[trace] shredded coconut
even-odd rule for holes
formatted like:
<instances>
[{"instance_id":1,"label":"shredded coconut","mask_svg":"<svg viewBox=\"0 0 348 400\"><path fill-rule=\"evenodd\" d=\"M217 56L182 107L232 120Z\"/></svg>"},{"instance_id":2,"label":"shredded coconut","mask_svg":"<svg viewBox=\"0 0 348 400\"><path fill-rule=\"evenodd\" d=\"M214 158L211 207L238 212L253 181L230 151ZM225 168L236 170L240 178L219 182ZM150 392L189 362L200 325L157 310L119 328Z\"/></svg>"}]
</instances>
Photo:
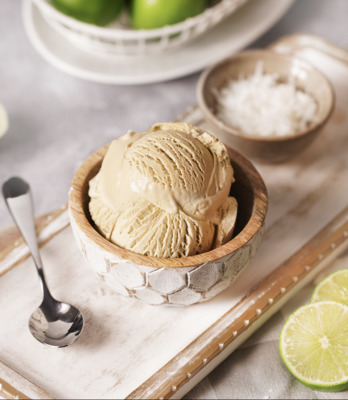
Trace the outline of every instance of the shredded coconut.
<instances>
[{"instance_id":1,"label":"shredded coconut","mask_svg":"<svg viewBox=\"0 0 348 400\"><path fill-rule=\"evenodd\" d=\"M314 99L308 94L296 88L294 80L284 83L279 81L279 74L263 74L263 63L258 61L254 74L246 78L242 77L238 80L231 80L220 91L216 90L214 92L217 102L216 114L223 122L247 135L266 137L279 137L292 135L307 129L316 121L317 111L317 105Z\"/></svg>"}]
</instances>

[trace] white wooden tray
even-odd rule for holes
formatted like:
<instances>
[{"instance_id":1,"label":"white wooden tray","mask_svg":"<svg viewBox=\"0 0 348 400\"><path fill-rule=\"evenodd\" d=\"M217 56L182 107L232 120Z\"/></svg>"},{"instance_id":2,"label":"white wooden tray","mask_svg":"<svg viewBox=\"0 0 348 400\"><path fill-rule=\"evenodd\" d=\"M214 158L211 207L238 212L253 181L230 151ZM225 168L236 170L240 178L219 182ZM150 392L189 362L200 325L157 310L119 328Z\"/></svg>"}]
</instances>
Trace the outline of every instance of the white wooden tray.
<instances>
[{"instance_id":1,"label":"white wooden tray","mask_svg":"<svg viewBox=\"0 0 348 400\"><path fill-rule=\"evenodd\" d=\"M40 301L40 287L32 261L26 258L26 248L14 229L0 233L0 328L0 395L9 398L163 398L180 398L243 342L301 288L309 282L348 246L348 213L347 204L348 182L348 144L346 107L348 100L348 52L318 38L300 35L280 39L273 47L277 51L291 51L308 60L325 73L333 83L337 98L336 108L330 122L312 147L290 162L278 166L256 165L264 178L269 191L270 202L263 242L253 261L233 286L211 301L186 308L149 306L113 293L89 270L77 249L69 226L65 207L39 220L38 227L42 244L42 254L50 287L57 298L74 304L83 311L87 323L82 336L72 347L61 349L46 347L35 341L30 334L27 325L30 314ZM194 107L181 118L206 128L199 110Z\"/></svg>"}]
</instances>

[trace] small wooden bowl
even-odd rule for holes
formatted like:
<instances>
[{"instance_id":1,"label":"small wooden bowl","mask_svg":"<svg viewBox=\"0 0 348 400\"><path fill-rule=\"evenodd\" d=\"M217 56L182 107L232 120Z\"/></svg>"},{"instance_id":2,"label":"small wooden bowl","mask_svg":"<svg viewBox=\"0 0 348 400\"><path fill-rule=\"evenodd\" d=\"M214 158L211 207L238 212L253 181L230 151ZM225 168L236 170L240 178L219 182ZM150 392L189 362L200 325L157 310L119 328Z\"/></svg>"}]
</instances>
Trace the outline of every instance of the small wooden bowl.
<instances>
[{"instance_id":1,"label":"small wooden bowl","mask_svg":"<svg viewBox=\"0 0 348 400\"><path fill-rule=\"evenodd\" d=\"M197 93L198 103L211 128L211 133L220 138L223 142L236 148L248 157L261 161L273 163L282 162L291 158L298 154L310 145L317 136L330 117L334 108L335 98L332 86L326 77L315 68L302 60L290 55L279 54L268 50L250 50L238 54L224 60L206 70L201 74L197 87ZM298 88L311 95L318 104L318 121L306 130L289 136L261 138L259 136L246 134L228 125L216 116L216 97L213 91L219 91L231 80L238 80L241 75L248 76L254 74L256 66L261 60L263 64L263 70L264 74L275 73L279 74L280 81L286 81L290 78L294 78Z\"/></svg>"},{"instance_id":2,"label":"small wooden bowl","mask_svg":"<svg viewBox=\"0 0 348 400\"><path fill-rule=\"evenodd\" d=\"M180 258L159 258L140 255L122 248L110 242L98 233L91 219L88 208L89 200L88 192L89 182L98 172L108 146L107 145L90 156L81 166L74 176L69 195L69 206L71 225L79 248L86 258L93 269L116 291L124 295L136 298L150 304L163 304L188 305L208 300L229 286L254 255L260 243L268 202L266 187L262 179L250 162L233 149L228 148L236 180L231 189L231 193L238 201L238 211L234 238L223 246L202 254Z\"/></svg>"}]
</instances>

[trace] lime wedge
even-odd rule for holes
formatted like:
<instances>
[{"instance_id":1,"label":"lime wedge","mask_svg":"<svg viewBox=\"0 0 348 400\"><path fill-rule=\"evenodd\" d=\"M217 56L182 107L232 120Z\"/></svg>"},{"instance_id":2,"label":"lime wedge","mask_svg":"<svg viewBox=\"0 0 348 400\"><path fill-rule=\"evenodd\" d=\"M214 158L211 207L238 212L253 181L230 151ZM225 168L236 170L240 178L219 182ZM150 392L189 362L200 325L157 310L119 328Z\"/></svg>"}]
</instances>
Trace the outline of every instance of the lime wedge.
<instances>
[{"instance_id":1,"label":"lime wedge","mask_svg":"<svg viewBox=\"0 0 348 400\"><path fill-rule=\"evenodd\" d=\"M348 306L343 304L329 301L306 304L297 310L287 320L281 332L279 342L280 354L285 364L292 374L304 385L316 390L337 392L348 388Z\"/></svg>"},{"instance_id":2,"label":"lime wedge","mask_svg":"<svg viewBox=\"0 0 348 400\"><path fill-rule=\"evenodd\" d=\"M9 124L8 121L8 116L5 108L0 104L0 138L5 134L8 129Z\"/></svg>"},{"instance_id":3,"label":"lime wedge","mask_svg":"<svg viewBox=\"0 0 348 400\"><path fill-rule=\"evenodd\" d=\"M346 268L334 272L322 280L316 287L312 295L311 302L324 301L334 301L342 303L348 306L348 269Z\"/></svg>"}]
</instances>

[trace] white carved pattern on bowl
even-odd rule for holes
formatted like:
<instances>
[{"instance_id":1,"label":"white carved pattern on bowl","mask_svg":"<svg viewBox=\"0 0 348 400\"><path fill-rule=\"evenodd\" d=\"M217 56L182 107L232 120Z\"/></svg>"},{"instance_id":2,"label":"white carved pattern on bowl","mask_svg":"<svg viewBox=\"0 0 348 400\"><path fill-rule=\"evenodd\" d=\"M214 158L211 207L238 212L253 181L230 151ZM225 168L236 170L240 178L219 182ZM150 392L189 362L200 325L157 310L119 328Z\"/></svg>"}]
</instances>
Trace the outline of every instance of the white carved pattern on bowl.
<instances>
[{"instance_id":1,"label":"white carved pattern on bowl","mask_svg":"<svg viewBox=\"0 0 348 400\"><path fill-rule=\"evenodd\" d=\"M176 292L186 287L187 285L187 274L183 271L177 270L175 269L163 268L156 271L154 271L148 274L148 282L151 287L155 290L165 295L171 294Z\"/></svg>"},{"instance_id":2,"label":"white carved pattern on bowl","mask_svg":"<svg viewBox=\"0 0 348 400\"><path fill-rule=\"evenodd\" d=\"M146 283L144 275L135 264L124 262L115 264L111 264L110 274L120 281L122 285L129 289L134 289L145 285Z\"/></svg>"},{"instance_id":3,"label":"white carved pattern on bowl","mask_svg":"<svg viewBox=\"0 0 348 400\"><path fill-rule=\"evenodd\" d=\"M75 236L92 269L96 272L118 293L128 296L133 296L146 303L153 304L183 305L184 306L208 300L218 294L229 286L249 262L250 256L255 253L260 243L263 229L256 234L249 244L231 254L224 256L216 262L208 262L197 266L178 269L158 268L134 264L128 260L122 259L107 251L90 240L78 227L72 220L72 228Z\"/></svg>"},{"instance_id":4,"label":"white carved pattern on bowl","mask_svg":"<svg viewBox=\"0 0 348 400\"><path fill-rule=\"evenodd\" d=\"M117 278L116 278L110 274L106 274L104 275L100 275L105 282L116 292L122 295L126 296L130 296L130 294L126 288L119 282Z\"/></svg>"},{"instance_id":5,"label":"white carved pattern on bowl","mask_svg":"<svg viewBox=\"0 0 348 400\"><path fill-rule=\"evenodd\" d=\"M203 300L203 297L201 293L197 292L192 289L188 288L184 288L184 289L170 295L168 295L168 299L169 303L173 304L186 306L187 305L191 305L199 302Z\"/></svg>"},{"instance_id":6,"label":"white carved pattern on bowl","mask_svg":"<svg viewBox=\"0 0 348 400\"><path fill-rule=\"evenodd\" d=\"M188 273L189 281L189 286L197 291L202 291L210 289L213 286L222 278L222 270L223 270L221 262L208 262L201 265L194 270Z\"/></svg>"}]
</instances>

